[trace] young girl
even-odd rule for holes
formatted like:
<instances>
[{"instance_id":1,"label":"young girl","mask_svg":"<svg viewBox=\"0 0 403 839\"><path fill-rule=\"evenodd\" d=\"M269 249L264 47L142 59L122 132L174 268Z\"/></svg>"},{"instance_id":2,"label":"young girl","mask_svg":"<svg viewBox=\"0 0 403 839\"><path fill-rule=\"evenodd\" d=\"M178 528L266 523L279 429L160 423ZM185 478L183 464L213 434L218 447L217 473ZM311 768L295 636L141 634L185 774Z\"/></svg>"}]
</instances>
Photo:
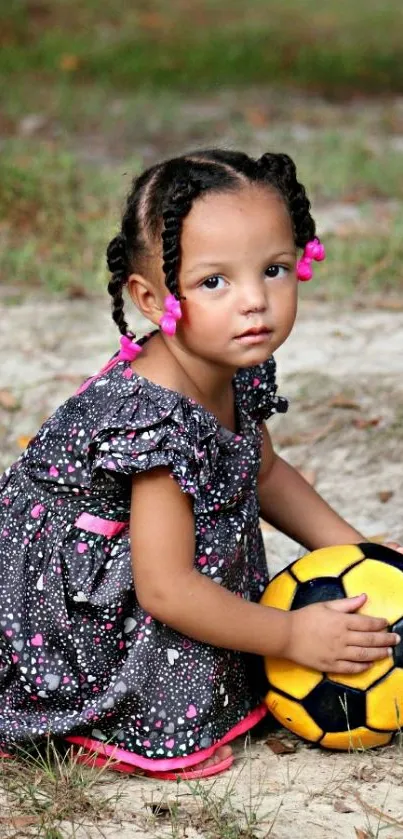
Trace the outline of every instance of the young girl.
<instances>
[{"instance_id":1,"label":"young girl","mask_svg":"<svg viewBox=\"0 0 403 839\"><path fill-rule=\"evenodd\" d=\"M120 232L107 247L113 317L122 335L120 352L47 420L19 460L4 475L1 483L0 646L0 741L4 749L51 733L81 746L97 763L114 756L118 768L165 778L210 776L232 765L231 741L265 716L260 666L262 655L279 656L324 671L356 673L389 654L398 637L386 630L386 620L356 614L366 596L313 605L288 613L258 605L268 579L259 515L310 550L331 544L362 542L363 536L343 521L287 463L274 453L264 420L287 409L287 402L276 394L274 352L287 338L295 322L298 280L311 277L313 260L324 258L303 186L297 181L294 163L284 154L265 154L257 161L241 153L214 150L194 153L155 165L135 181L127 202ZM156 328L136 344L125 317L123 290Z\"/></svg>"}]
</instances>

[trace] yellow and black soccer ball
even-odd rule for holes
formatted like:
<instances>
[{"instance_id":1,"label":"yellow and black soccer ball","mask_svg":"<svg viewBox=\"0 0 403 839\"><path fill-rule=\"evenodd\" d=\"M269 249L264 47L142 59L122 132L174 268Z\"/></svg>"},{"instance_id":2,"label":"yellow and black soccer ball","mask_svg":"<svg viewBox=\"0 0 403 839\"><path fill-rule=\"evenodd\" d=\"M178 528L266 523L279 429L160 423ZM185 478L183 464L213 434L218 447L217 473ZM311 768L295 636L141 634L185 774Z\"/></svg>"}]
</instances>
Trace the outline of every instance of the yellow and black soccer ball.
<instances>
[{"instance_id":1,"label":"yellow and black soccer ball","mask_svg":"<svg viewBox=\"0 0 403 839\"><path fill-rule=\"evenodd\" d=\"M295 664L287 660L265 658L265 670L269 685L266 701L269 710L282 725L301 737L329 749L367 748L389 743L396 731L403 728L403 640L394 648L391 656L375 662L364 672L352 675L324 673ZM354 596L366 592L367 600L359 613L387 619L389 627L403 638L403 555L373 542L358 545L338 546L320 549L304 556L278 574L269 584L261 601L264 605L286 610L297 609L313 603Z\"/></svg>"}]
</instances>

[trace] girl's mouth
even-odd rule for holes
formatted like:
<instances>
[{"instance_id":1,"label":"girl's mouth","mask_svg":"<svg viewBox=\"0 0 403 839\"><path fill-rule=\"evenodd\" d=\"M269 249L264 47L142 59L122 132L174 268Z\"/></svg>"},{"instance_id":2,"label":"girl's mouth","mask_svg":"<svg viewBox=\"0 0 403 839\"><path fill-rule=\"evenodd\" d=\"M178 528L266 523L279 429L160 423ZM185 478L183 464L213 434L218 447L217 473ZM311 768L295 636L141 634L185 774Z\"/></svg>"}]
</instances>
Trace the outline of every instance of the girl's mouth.
<instances>
[{"instance_id":1,"label":"girl's mouth","mask_svg":"<svg viewBox=\"0 0 403 839\"><path fill-rule=\"evenodd\" d=\"M271 335L271 331L266 327L263 326L259 327L252 327L236 337L237 341L243 344L255 344L263 342Z\"/></svg>"}]
</instances>

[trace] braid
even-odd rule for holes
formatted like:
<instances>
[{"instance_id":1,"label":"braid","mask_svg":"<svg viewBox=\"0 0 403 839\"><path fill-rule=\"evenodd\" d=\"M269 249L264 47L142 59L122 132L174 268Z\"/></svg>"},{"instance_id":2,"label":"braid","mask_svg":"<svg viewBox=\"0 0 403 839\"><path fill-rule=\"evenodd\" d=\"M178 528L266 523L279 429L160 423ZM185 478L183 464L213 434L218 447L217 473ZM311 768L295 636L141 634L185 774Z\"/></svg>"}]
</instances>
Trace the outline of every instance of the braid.
<instances>
[{"instance_id":1,"label":"braid","mask_svg":"<svg viewBox=\"0 0 403 839\"><path fill-rule=\"evenodd\" d=\"M163 268L165 276L165 283L170 293L179 299L178 278L180 266L180 241L182 224L183 220L190 211L194 199L200 192L200 182L189 178L185 181L178 181L172 194L166 202L163 211L163 221L164 225L162 233L163 253Z\"/></svg>"},{"instance_id":2,"label":"braid","mask_svg":"<svg viewBox=\"0 0 403 839\"><path fill-rule=\"evenodd\" d=\"M120 233L112 239L107 248L107 264L112 276L108 284L108 291L112 298L112 316L120 331L124 335L133 338L134 334L129 329L124 314L124 305L123 290L132 271L141 269L141 259L148 250L148 243L146 225L144 219L149 198L149 192L159 168L158 164L150 168L137 178L133 179L130 191L127 197L125 209L122 220Z\"/></svg>"},{"instance_id":3,"label":"braid","mask_svg":"<svg viewBox=\"0 0 403 839\"><path fill-rule=\"evenodd\" d=\"M108 291L112 298L112 316L120 331L125 336L128 332L128 325L124 316L124 310L123 287L127 281L129 269L126 244L125 239L122 234L118 234L109 244L107 250L107 264L112 276L108 284Z\"/></svg>"},{"instance_id":4,"label":"braid","mask_svg":"<svg viewBox=\"0 0 403 839\"><path fill-rule=\"evenodd\" d=\"M258 173L266 181L277 187L286 201L290 214L294 231L295 240L297 247L303 248L307 242L313 239L315 235L315 223L310 213L310 203L304 187L297 179L295 164L287 154L265 153L257 162Z\"/></svg>"}]
</instances>

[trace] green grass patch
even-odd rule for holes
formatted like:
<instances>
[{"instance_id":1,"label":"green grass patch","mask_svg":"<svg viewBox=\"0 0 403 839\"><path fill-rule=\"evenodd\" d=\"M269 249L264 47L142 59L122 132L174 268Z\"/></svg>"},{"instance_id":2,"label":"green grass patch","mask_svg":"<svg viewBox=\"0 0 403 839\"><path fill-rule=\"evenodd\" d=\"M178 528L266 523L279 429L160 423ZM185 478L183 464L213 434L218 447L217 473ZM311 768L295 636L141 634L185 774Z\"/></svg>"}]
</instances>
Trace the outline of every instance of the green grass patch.
<instances>
[{"instance_id":1,"label":"green grass patch","mask_svg":"<svg viewBox=\"0 0 403 839\"><path fill-rule=\"evenodd\" d=\"M315 202L344 201L356 203L372 199L403 198L403 180L401 176L402 170L403 154L390 148L388 138L378 137L379 142L370 143L374 136L368 139L367 133L358 126L352 126L342 131L334 129L323 129L307 130L303 125L299 126L301 137L295 130L296 126L282 125L267 131L266 139L263 132L259 132L258 143L254 136L253 128L249 126L240 131L240 147L245 147L257 155L266 150L289 153L296 163L299 178Z\"/></svg>"},{"instance_id":2,"label":"green grass patch","mask_svg":"<svg viewBox=\"0 0 403 839\"><path fill-rule=\"evenodd\" d=\"M105 770L92 770L82 766L70 749L59 750L51 740L44 745L18 749L14 758L1 761L0 770L0 794L2 799L1 822L7 831L3 835L14 839L35 836L45 839L62 839L66 836L84 835L83 831L91 827L99 830L99 836L103 835L101 823L113 817L121 796L119 792L105 796L106 788L101 786Z\"/></svg>"},{"instance_id":3,"label":"green grass patch","mask_svg":"<svg viewBox=\"0 0 403 839\"><path fill-rule=\"evenodd\" d=\"M337 236L333 234L323 237L326 243L327 259L317 267L309 294L318 295L328 300L339 300L350 296L364 305L379 293L395 294L403 292L403 221L401 211L388 224L379 230L374 222L373 226L369 225L367 230L362 232L351 231L350 235Z\"/></svg>"},{"instance_id":4,"label":"green grass patch","mask_svg":"<svg viewBox=\"0 0 403 839\"><path fill-rule=\"evenodd\" d=\"M197 0L190 6L182 0L174 4L161 0L151 0L147 5L135 4L119 8L110 0L100 5L90 0L61 0L57 3L21 1L17 4L11 4L4 21L1 39L0 70L8 74L39 73L49 77L70 75L116 87L123 85L136 89L149 85L166 88L209 90L226 85L244 86L259 83L291 84L334 95L351 91L403 91L403 69L401 59L401 34L403 22L403 10L400 0L358 0L354 3L340 0L336 6L320 5L314 0L235 0L218 4L215 0Z\"/></svg>"},{"instance_id":5,"label":"green grass patch","mask_svg":"<svg viewBox=\"0 0 403 839\"><path fill-rule=\"evenodd\" d=\"M10 141L4 145L0 166L0 283L13 285L15 289L42 289L76 295L98 290L106 284L105 255L106 245L118 228L125 196L133 176L143 169L142 156L122 162L95 167L74 153L50 142L35 142L31 140ZM356 138L340 137L336 143L335 134L323 135L321 141L282 146L281 132L276 135L280 146L294 154L302 180L307 184L320 230L322 199L343 200L356 198L359 224L351 228L347 225L340 236L325 236L329 257L316 273L320 284L320 294L335 296L356 293L367 295L381 289L391 291L403 289L403 227L402 214L403 186L399 176L399 155L385 154L382 158L382 167L372 154L368 157ZM375 196L383 198L395 195L396 205L380 212L368 202ZM318 156L324 147L322 166L317 166ZM318 281L312 284L313 293L318 293Z\"/></svg>"},{"instance_id":6,"label":"green grass patch","mask_svg":"<svg viewBox=\"0 0 403 839\"><path fill-rule=\"evenodd\" d=\"M14 287L43 288L55 291L70 291L75 294L95 288L104 270L104 255L107 242L117 228L122 196L129 184L121 170L104 167L95 168L81 165L73 154L48 145L21 143L5 145L0 165L0 250L2 257L0 283L12 283Z\"/></svg>"}]
</instances>

